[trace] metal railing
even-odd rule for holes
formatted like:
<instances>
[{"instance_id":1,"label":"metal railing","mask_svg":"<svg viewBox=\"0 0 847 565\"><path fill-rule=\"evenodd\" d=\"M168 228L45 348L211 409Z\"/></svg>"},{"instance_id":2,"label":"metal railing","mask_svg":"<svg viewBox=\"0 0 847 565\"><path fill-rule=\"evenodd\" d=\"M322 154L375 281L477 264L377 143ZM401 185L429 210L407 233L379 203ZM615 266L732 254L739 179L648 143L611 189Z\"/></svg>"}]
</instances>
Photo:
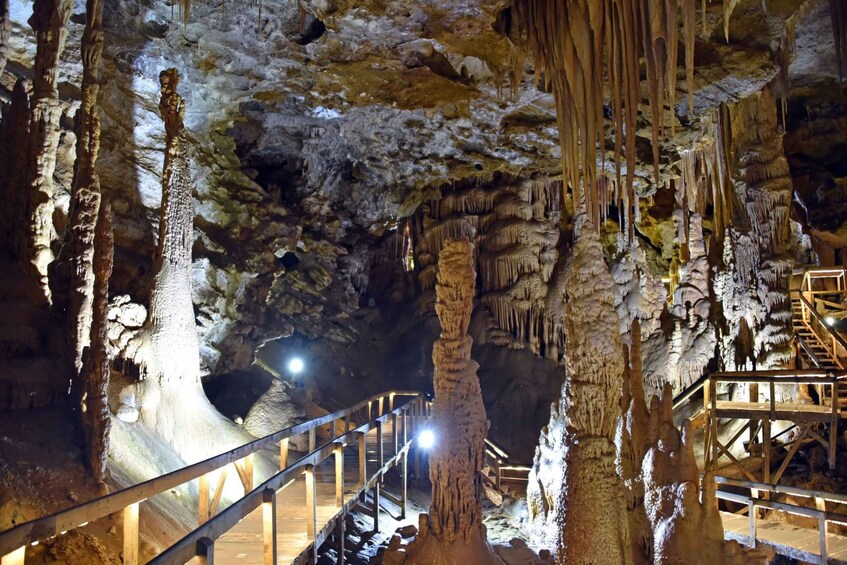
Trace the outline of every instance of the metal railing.
<instances>
[{"instance_id":1,"label":"metal railing","mask_svg":"<svg viewBox=\"0 0 847 565\"><path fill-rule=\"evenodd\" d=\"M808 517L817 520L819 535L819 552L815 556L820 558L822 564L827 562L829 551L827 532L827 524L831 522L847 525L847 514L826 511L826 501L838 504L847 504L847 496L819 491L752 481L748 481L723 477L714 477L718 486L716 498L747 506L749 522L749 536L751 540L772 543L767 540L762 540L758 532L758 509L761 509ZM809 499L815 503L815 508L771 500L770 495L780 494ZM746 495L723 490L727 487L747 489L750 493Z\"/></svg>"},{"instance_id":2,"label":"metal railing","mask_svg":"<svg viewBox=\"0 0 847 565\"><path fill-rule=\"evenodd\" d=\"M279 448L280 469L289 468L289 438L302 434L308 437L309 454L291 467L302 472L303 466L327 449L334 448L337 422L342 422L347 433L340 437L350 436L354 418L360 418L368 422L365 426L371 425L374 406L380 419L403 413L405 419L407 412L423 402L423 397L419 392L397 390L376 395L353 406L285 429L221 454L113 493L47 516L18 525L0 534L0 564L5 565L23 565L27 547L87 525L92 522L118 512L123 513L123 563L130 565L138 564L139 524L140 504L150 498L195 480L199 480L198 522L202 524L214 516L220 501L228 466L233 464L247 496L243 498L255 502L262 493L261 489L252 490L253 478L253 456L265 448ZM330 442L316 451L316 431L322 426L328 426ZM414 400L399 408L393 407L397 396L412 396ZM217 487L213 498L209 487L213 474L217 474ZM383 414L384 404L388 405L388 414Z\"/></svg>"}]
</instances>

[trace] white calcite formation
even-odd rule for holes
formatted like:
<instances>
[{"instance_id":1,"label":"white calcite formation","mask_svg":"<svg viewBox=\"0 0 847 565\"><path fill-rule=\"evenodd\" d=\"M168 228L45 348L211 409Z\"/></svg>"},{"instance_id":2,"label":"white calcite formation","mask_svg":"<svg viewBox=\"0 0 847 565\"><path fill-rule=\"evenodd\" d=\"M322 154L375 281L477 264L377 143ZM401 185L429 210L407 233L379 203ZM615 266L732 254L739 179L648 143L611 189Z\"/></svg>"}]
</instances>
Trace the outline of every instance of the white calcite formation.
<instances>
[{"instance_id":1,"label":"white calcite formation","mask_svg":"<svg viewBox=\"0 0 847 565\"><path fill-rule=\"evenodd\" d=\"M615 310L614 283L604 260L599 238L588 222L583 226L566 268L565 331L568 345L566 376L560 401L552 406L550 423L542 432L527 490L531 530L535 543L553 549L558 563L624 563L629 552L628 527L624 510L623 482L616 468L615 432L621 412L620 402L624 368L618 315Z\"/></svg>"}]
</instances>

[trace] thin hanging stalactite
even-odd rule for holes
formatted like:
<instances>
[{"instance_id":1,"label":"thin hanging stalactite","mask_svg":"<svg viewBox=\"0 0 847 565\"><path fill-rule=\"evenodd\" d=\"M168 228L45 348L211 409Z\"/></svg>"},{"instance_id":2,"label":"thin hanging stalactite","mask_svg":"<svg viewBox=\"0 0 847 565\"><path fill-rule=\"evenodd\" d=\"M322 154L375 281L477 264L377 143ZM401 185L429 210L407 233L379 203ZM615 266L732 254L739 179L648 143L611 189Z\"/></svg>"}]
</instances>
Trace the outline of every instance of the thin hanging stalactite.
<instances>
[{"instance_id":1,"label":"thin hanging stalactite","mask_svg":"<svg viewBox=\"0 0 847 565\"><path fill-rule=\"evenodd\" d=\"M584 207L599 230L604 208L613 203L622 207L630 238L635 237L633 224L638 214L633 172L636 166L636 150L635 141L641 84L641 57L645 62L652 126L654 177L659 180L660 139L663 134L666 104L673 110L676 99L676 74L680 19L682 20L689 105L693 112L693 61L696 6L694 0L604 0L600 2L585 0L522 0L514 3L510 20L502 24L510 29L500 29L510 35L516 34L535 56L538 75L543 72L552 85L555 94L562 152L564 178L574 191L574 205ZM609 90L614 127L616 157L624 151L626 166L626 189L615 193L622 181L620 158L615 160L616 182L604 182L597 170L598 151L604 162L604 90Z\"/></svg>"}]
</instances>

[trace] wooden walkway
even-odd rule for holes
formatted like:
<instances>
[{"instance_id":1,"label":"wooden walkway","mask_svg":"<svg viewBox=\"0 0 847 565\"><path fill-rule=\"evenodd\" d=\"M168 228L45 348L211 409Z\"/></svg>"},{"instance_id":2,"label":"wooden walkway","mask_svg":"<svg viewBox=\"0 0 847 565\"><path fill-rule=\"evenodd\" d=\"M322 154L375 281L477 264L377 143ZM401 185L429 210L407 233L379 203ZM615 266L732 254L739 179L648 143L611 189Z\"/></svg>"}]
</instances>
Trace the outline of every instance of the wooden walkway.
<instances>
[{"instance_id":1,"label":"wooden walkway","mask_svg":"<svg viewBox=\"0 0 847 565\"><path fill-rule=\"evenodd\" d=\"M277 503L276 514L278 563L292 563L308 557L303 554L310 548L311 542L307 528L308 513L306 477L302 475L277 492ZM245 565L264 565L263 532L263 510L259 507L215 542L215 558L219 563ZM340 504L336 497L336 466L334 458L330 458L314 468L317 509L316 521L320 529L333 528L336 516L342 513L344 504ZM343 502L347 503L361 492L368 490L361 480L362 473L357 446L353 444L345 447L343 456L344 496ZM365 435L367 460L366 468L374 469L379 467L376 432L375 428ZM393 435L393 424L389 421L383 428L383 456L385 460L403 450L395 450Z\"/></svg>"}]
</instances>

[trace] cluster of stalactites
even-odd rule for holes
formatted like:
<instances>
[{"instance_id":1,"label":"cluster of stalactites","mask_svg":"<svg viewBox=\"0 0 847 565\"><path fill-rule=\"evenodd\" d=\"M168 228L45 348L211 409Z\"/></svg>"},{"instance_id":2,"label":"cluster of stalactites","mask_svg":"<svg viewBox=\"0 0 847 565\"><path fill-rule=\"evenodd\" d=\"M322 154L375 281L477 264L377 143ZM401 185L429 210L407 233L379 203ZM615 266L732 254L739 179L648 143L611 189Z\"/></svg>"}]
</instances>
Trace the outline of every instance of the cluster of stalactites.
<instances>
[{"instance_id":1,"label":"cluster of stalactites","mask_svg":"<svg viewBox=\"0 0 847 565\"><path fill-rule=\"evenodd\" d=\"M556 99L565 178L575 194L574 202L583 202L598 230L603 209L612 203L619 206L629 227L629 235L633 238L636 201L632 174L636 166L636 129L641 87L641 57L645 62L651 114L654 169L657 180L659 163L659 140L664 128L666 102L672 110L675 106L680 19L685 47L685 63L689 105L693 112L693 86L696 0L520 0L512 7L512 20L516 24L519 37L535 55L537 71L549 73ZM604 152L604 91L611 93L611 106L615 135L615 155L626 155L626 187L614 201L597 168L598 152ZM616 162L616 185L621 187L621 164Z\"/></svg>"},{"instance_id":2,"label":"cluster of stalactites","mask_svg":"<svg viewBox=\"0 0 847 565\"><path fill-rule=\"evenodd\" d=\"M526 342L532 351L556 359L563 348L564 337L561 321L550 314L547 303L548 285L559 259L556 247L559 239L560 189L559 183L545 179L508 181L495 187L475 186L447 191L440 199L423 205L417 219L411 224L421 231L412 237L416 245L416 261L421 289L426 292L434 287L437 261L446 240L467 238L475 241L474 262L478 269L481 300L491 314L496 327L489 331L488 341L504 346L519 347Z\"/></svg>"}]
</instances>

